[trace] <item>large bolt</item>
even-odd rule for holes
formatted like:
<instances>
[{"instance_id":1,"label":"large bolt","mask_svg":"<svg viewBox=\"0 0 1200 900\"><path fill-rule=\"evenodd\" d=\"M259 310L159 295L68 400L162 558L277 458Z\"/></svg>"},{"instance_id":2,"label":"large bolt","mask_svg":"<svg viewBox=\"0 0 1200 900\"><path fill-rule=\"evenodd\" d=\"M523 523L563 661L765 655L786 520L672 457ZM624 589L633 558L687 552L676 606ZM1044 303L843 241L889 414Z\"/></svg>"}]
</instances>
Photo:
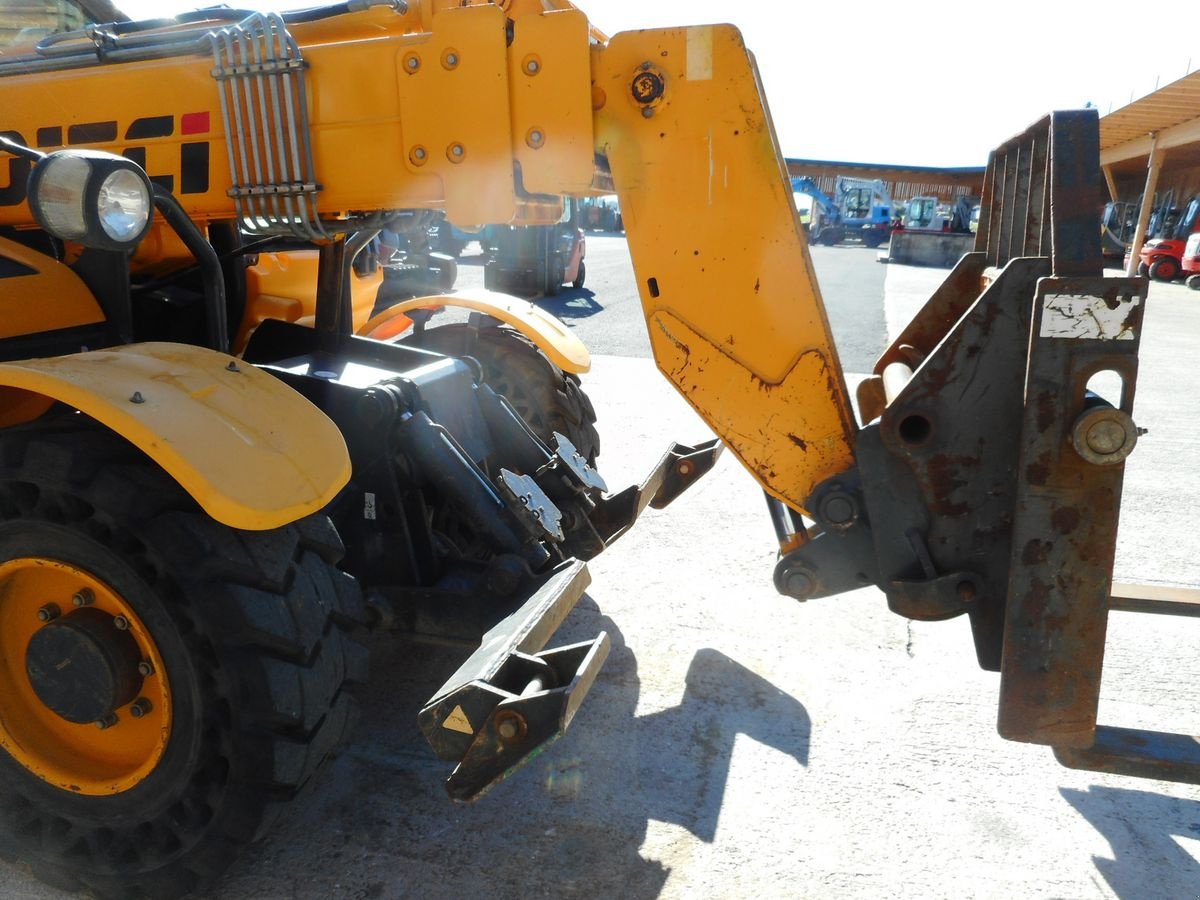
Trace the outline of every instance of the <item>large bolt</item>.
<instances>
[{"instance_id":1,"label":"large bolt","mask_svg":"<svg viewBox=\"0 0 1200 900\"><path fill-rule=\"evenodd\" d=\"M122 631L128 630L130 626L128 619L124 616L118 615L113 618L113 624L116 629Z\"/></svg>"},{"instance_id":2,"label":"large bolt","mask_svg":"<svg viewBox=\"0 0 1200 900\"><path fill-rule=\"evenodd\" d=\"M95 726L101 730L105 730L118 724L118 718L116 714L110 712L110 713L95 721Z\"/></svg>"},{"instance_id":3,"label":"large bolt","mask_svg":"<svg viewBox=\"0 0 1200 900\"><path fill-rule=\"evenodd\" d=\"M38 620L42 622L49 622L58 618L61 614L61 609L56 603L47 603L38 609L37 614Z\"/></svg>"},{"instance_id":4,"label":"large bolt","mask_svg":"<svg viewBox=\"0 0 1200 900\"><path fill-rule=\"evenodd\" d=\"M798 600L807 600L816 589L816 584L810 573L803 570L788 570L783 574L782 583L785 593Z\"/></svg>"},{"instance_id":5,"label":"large bolt","mask_svg":"<svg viewBox=\"0 0 1200 900\"><path fill-rule=\"evenodd\" d=\"M83 588L75 593L72 598L72 602L75 607L83 607L92 605L95 601L94 593L89 588Z\"/></svg>"},{"instance_id":6,"label":"large bolt","mask_svg":"<svg viewBox=\"0 0 1200 900\"><path fill-rule=\"evenodd\" d=\"M137 669L140 675L144 677L150 677L156 672L153 664L149 661L144 660L138 663Z\"/></svg>"},{"instance_id":7,"label":"large bolt","mask_svg":"<svg viewBox=\"0 0 1200 900\"><path fill-rule=\"evenodd\" d=\"M821 503L820 512L826 523L832 526L849 526L858 518L858 507L853 497L839 491L828 495Z\"/></svg>"},{"instance_id":8,"label":"large bolt","mask_svg":"<svg viewBox=\"0 0 1200 900\"><path fill-rule=\"evenodd\" d=\"M632 82L631 89L633 97L639 104L649 104L659 99L664 93L665 85L661 76L652 71L642 71L635 76Z\"/></svg>"},{"instance_id":9,"label":"large bolt","mask_svg":"<svg viewBox=\"0 0 1200 900\"><path fill-rule=\"evenodd\" d=\"M1126 459L1136 446L1139 430L1129 415L1121 410L1106 405L1092 407L1079 416L1073 425L1071 435L1072 444L1082 458L1096 465L1115 465Z\"/></svg>"},{"instance_id":10,"label":"large bolt","mask_svg":"<svg viewBox=\"0 0 1200 900\"><path fill-rule=\"evenodd\" d=\"M144 697L140 697L132 703L130 707L130 713L133 718L141 718L151 712L153 708L151 701Z\"/></svg>"}]
</instances>

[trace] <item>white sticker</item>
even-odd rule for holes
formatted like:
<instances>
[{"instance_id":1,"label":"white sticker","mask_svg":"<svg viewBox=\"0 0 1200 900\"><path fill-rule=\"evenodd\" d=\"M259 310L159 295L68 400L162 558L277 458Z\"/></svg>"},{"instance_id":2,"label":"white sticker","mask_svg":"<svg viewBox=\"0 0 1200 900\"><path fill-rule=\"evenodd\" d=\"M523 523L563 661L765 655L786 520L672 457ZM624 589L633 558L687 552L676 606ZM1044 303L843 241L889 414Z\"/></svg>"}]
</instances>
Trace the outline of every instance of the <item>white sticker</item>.
<instances>
[{"instance_id":1,"label":"white sticker","mask_svg":"<svg viewBox=\"0 0 1200 900\"><path fill-rule=\"evenodd\" d=\"M702 81L711 80L713 76L713 30L711 26L698 26L687 29L687 40L686 49L687 59L686 78L690 81Z\"/></svg>"},{"instance_id":2,"label":"white sticker","mask_svg":"<svg viewBox=\"0 0 1200 900\"><path fill-rule=\"evenodd\" d=\"M368 520L376 520L376 494L369 492L364 492L364 518Z\"/></svg>"},{"instance_id":3,"label":"white sticker","mask_svg":"<svg viewBox=\"0 0 1200 900\"><path fill-rule=\"evenodd\" d=\"M1044 298L1044 305L1039 336L1049 338L1117 340L1134 340L1136 334L1127 323L1133 310L1141 301L1141 297L1133 296L1127 301L1111 306L1103 297L1083 295L1047 294Z\"/></svg>"}]
</instances>

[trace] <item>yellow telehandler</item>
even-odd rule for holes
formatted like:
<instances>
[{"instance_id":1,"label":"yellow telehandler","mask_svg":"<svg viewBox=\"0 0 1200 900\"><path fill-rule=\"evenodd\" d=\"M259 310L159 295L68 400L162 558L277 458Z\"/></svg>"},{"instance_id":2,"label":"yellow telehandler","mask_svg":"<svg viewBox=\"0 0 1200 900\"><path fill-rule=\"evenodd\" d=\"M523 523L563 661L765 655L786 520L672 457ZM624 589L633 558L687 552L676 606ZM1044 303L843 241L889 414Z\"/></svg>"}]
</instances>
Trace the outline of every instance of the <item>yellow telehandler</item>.
<instances>
[{"instance_id":1,"label":"yellow telehandler","mask_svg":"<svg viewBox=\"0 0 1200 900\"><path fill-rule=\"evenodd\" d=\"M1199 781L1195 747L1179 737L1096 727L1096 709L1122 473L1139 433L1131 418L1144 279L1101 279L1096 113L1055 113L992 154L977 243L860 388L856 421L752 58L731 25L603 35L567 0L361 0L279 14L212 8L165 19L131 22L105 1L33 0L0 8L0 576L0 850L50 880L114 897L173 896L204 889L310 779L350 729L353 685L366 675L362 632L370 626L480 641L421 712L419 724L437 754L456 763L447 788L457 801L475 798L566 728L606 657L607 638L542 649L587 585L585 562L627 530L647 504L664 505L705 473L724 444L762 483L781 544L776 586L801 600L875 583L898 614L925 620L969 615L981 665L1001 671L1000 731L1008 738L1052 744L1067 764ZM672 446L644 484L611 494L596 470L595 416L578 382L588 354L560 323L526 302L490 292L411 297L390 287L371 250L381 230L419 232L436 209L460 227L557 223L566 197L618 195L657 365L722 439L699 447ZM1112 404L1088 390L1098 372L1115 373L1124 388ZM452 305L472 313L468 324L433 326L432 311Z\"/></svg>"}]
</instances>

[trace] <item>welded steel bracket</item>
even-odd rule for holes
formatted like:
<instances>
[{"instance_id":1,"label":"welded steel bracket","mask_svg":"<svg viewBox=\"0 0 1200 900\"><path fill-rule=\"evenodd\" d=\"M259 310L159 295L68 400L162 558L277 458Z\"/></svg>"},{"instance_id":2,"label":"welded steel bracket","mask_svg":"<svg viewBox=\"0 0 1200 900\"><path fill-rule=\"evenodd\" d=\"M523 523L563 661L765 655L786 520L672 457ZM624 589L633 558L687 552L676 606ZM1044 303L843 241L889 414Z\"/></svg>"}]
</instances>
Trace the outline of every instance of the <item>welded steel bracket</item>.
<instances>
[{"instance_id":1,"label":"welded steel bracket","mask_svg":"<svg viewBox=\"0 0 1200 900\"><path fill-rule=\"evenodd\" d=\"M422 732L440 758L458 762L446 785L451 798L462 803L476 799L564 733L594 681L609 652L610 642L605 631L588 641L545 651L540 650L582 595L590 580L584 563L576 559L552 576L524 605L485 634L480 646L433 696L417 717Z\"/></svg>"},{"instance_id":2,"label":"welded steel bracket","mask_svg":"<svg viewBox=\"0 0 1200 900\"><path fill-rule=\"evenodd\" d=\"M591 517L592 524L607 546L628 531L648 505L658 510L666 507L712 468L724 448L718 438L693 446L675 443L670 446L641 485L629 487L615 495L599 500Z\"/></svg>"}]
</instances>

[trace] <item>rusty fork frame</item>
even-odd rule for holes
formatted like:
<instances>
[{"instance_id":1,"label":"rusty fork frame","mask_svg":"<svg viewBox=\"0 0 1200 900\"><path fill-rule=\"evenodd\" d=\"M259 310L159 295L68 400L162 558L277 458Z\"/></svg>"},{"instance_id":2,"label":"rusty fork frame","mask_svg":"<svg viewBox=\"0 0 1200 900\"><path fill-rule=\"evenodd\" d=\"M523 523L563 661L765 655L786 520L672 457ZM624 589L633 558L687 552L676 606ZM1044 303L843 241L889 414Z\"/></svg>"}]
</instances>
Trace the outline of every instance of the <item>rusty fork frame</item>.
<instances>
[{"instance_id":1,"label":"rusty fork frame","mask_svg":"<svg viewBox=\"0 0 1200 900\"><path fill-rule=\"evenodd\" d=\"M1125 587L1114 597L1111 584L1124 465L1140 434L1132 418L1146 280L1103 277L1099 224L1102 201L1097 114L1088 110L1053 113L993 152L989 160L976 244L887 351L857 393L864 426L857 435L855 468L819 485L806 503L816 522L815 538L783 555L775 572L779 590L801 599L832 594L872 581L886 593L891 610L912 619L937 620L964 614L970 618L979 664L1001 674L998 727L1004 738L1050 745L1067 766L1200 784L1200 744L1189 736L1098 726L1096 722L1109 609L1184 615L1200 615L1200 592L1177 591L1169 598Z\"/></svg>"}]
</instances>

